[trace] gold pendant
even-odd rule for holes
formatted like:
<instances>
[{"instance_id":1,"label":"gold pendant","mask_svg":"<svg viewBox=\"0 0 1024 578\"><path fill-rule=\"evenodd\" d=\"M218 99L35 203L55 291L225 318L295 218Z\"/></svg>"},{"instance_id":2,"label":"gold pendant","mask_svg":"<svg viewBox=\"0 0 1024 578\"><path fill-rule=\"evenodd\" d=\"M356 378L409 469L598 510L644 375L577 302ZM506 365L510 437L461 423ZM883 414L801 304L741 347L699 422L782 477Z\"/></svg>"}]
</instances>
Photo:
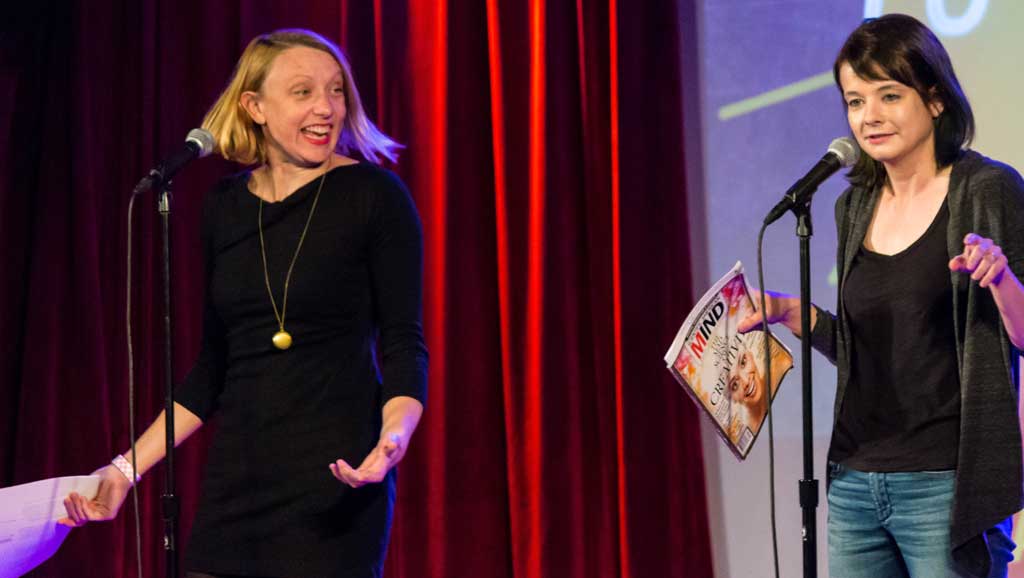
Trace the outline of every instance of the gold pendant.
<instances>
[{"instance_id":1,"label":"gold pendant","mask_svg":"<svg viewBox=\"0 0 1024 578\"><path fill-rule=\"evenodd\" d=\"M287 331L282 330L275 333L272 339L274 346L281 350L286 350L290 348L292 344L292 337Z\"/></svg>"}]
</instances>

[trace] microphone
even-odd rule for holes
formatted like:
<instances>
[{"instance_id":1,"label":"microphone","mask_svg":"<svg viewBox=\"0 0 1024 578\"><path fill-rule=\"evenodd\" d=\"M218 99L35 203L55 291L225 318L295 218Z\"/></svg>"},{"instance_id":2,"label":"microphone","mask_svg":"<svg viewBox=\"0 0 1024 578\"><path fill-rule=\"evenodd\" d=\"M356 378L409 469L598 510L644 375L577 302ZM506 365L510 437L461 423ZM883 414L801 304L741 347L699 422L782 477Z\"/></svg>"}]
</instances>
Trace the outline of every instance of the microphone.
<instances>
[{"instance_id":1,"label":"microphone","mask_svg":"<svg viewBox=\"0 0 1024 578\"><path fill-rule=\"evenodd\" d=\"M809 172L788 190L781 201L770 211L764 222L765 227L772 224L792 208L809 203L818 186L841 168L848 168L856 163L860 154L860 149L854 140L848 137L842 137L834 140L830 143L828 151Z\"/></svg>"},{"instance_id":2,"label":"microphone","mask_svg":"<svg viewBox=\"0 0 1024 578\"><path fill-rule=\"evenodd\" d=\"M192 160L210 155L214 147L214 136L208 131L201 128L195 128L190 131L183 146L168 156L145 176L134 188L134 193L138 194L151 189L159 184L163 184L170 180L176 173Z\"/></svg>"}]
</instances>

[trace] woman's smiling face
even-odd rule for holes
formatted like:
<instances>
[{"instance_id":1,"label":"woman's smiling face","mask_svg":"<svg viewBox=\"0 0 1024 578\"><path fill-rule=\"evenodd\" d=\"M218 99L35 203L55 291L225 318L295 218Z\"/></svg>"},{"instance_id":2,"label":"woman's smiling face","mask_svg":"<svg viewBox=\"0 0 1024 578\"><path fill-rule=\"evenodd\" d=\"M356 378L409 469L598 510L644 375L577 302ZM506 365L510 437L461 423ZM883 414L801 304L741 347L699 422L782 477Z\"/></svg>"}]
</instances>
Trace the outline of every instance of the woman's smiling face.
<instances>
[{"instance_id":1,"label":"woman's smiling face","mask_svg":"<svg viewBox=\"0 0 1024 578\"><path fill-rule=\"evenodd\" d=\"M729 394L733 402L749 405L756 405L761 403L765 390L763 377L759 373L751 350L745 349L738 356L730 372L728 384Z\"/></svg>"},{"instance_id":2,"label":"woman's smiling face","mask_svg":"<svg viewBox=\"0 0 1024 578\"><path fill-rule=\"evenodd\" d=\"M342 129L346 113L346 96L342 69L333 56L324 51L302 46L286 49L275 58L258 93L246 93L253 96L244 103L254 121L261 125L267 146L267 159L270 164L287 163L305 167L319 166L326 162L334 152Z\"/></svg>"}]
</instances>

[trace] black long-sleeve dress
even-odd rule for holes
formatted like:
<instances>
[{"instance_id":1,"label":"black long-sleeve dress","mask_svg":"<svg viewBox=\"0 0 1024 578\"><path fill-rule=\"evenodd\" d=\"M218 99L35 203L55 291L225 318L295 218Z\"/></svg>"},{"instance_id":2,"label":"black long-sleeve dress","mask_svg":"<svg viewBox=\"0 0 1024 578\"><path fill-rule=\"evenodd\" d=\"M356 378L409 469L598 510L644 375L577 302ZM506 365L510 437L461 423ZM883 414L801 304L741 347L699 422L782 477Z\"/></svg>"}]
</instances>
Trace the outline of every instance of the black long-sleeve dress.
<instances>
[{"instance_id":1,"label":"black long-sleeve dress","mask_svg":"<svg viewBox=\"0 0 1024 578\"><path fill-rule=\"evenodd\" d=\"M427 355L422 332L422 231L413 201L397 176L376 166L362 163L333 168L327 175L289 285L285 325L295 342L286 352L274 348L271 338L278 329L266 288L257 228L259 199L247 189L249 172L223 180L204 200L203 243L208 281L202 346L197 363L177 391L177 401L204 420L217 415L217 429L205 469L200 502L186 554L186 568L214 573L275 577L378 577L387 545L394 497L394 471L381 483L352 489L333 478L327 466L340 457L356 467L379 441L382 404L397 395L425 399ZM263 227L270 281L279 310L282 306L284 279L320 184L318 177L278 203L263 203Z\"/></svg>"}]
</instances>

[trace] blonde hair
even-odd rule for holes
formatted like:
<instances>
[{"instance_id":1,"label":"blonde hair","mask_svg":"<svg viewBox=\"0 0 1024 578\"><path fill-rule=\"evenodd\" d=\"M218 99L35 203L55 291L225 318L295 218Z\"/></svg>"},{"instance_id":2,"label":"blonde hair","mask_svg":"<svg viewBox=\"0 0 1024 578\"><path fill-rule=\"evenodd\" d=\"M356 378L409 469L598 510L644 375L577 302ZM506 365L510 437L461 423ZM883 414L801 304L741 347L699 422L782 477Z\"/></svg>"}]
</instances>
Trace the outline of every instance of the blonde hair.
<instances>
[{"instance_id":1,"label":"blonde hair","mask_svg":"<svg viewBox=\"0 0 1024 578\"><path fill-rule=\"evenodd\" d=\"M266 143L262 130L251 118L240 102L242 94L249 91L259 92L275 58L287 49L302 46L326 52L335 59L342 71L347 110L336 150L340 154L358 153L369 162L379 163L383 157L394 163L397 159L397 152L402 146L380 131L366 115L347 60L339 47L319 34L305 29L283 29L253 38L240 57L228 84L205 116L202 126L213 134L216 144L215 150L226 159L243 164L265 163L267 159Z\"/></svg>"}]
</instances>

